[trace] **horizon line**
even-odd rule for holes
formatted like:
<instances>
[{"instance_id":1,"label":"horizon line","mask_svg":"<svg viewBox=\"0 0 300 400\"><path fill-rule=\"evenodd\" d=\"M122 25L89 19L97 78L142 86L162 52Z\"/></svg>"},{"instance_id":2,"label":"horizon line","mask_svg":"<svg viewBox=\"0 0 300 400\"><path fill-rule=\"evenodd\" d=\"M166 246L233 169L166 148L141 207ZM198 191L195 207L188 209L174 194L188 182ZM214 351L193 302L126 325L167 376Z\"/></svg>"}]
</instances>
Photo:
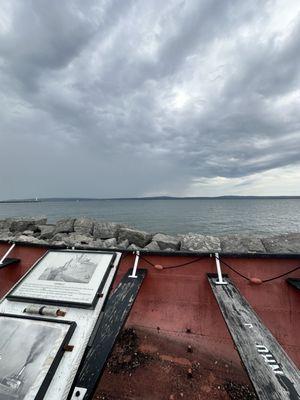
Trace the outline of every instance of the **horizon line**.
<instances>
[{"instance_id":1,"label":"horizon line","mask_svg":"<svg viewBox=\"0 0 300 400\"><path fill-rule=\"evenodd\" d=\"M110 200L181 200L188 199L186 200L209 199L300 199L300 195L232 195L210 196L171 196L164 195L160 196L124 197L105 197L101 198L93 197L42 197L14 199L10 199L0 200L0 203L29 202L35 202L58 201L87 201Z\"/></svg>"}]
</instances>

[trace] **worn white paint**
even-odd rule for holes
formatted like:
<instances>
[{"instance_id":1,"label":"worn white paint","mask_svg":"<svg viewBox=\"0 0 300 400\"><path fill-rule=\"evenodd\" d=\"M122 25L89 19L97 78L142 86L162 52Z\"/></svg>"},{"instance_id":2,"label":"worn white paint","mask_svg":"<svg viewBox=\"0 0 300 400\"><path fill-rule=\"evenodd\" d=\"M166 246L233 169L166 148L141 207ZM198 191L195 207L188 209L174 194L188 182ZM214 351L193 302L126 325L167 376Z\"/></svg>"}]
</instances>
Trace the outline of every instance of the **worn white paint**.
<instances>
[{"instance_id":1,"label":"worn white paint","mask_svg":"<svg viewBox=\"0 0 300 400\"><path fill-rule=\"evenodd\" d=\"M270 366L275 374L280 375L284 375L284 373L281 368L279 364L266 346L257 344L256 345L257 350L263 358L266 363Z\"/></svg>"},{"instance_id":2,"label":"worn white paint","mask_svg":"<svg viewBox=\"0 0 300 400\"><path fill-rule=\"evenodd\" d=\"M14 248L15 247L15 243L12 244L12 245L4 255L1 259L0 261L0 265L2 265L7 256L9 255Z\"/></svg>"},{"instance_id":3,"label":"worn white paint","mask_svg":"<svg viewBox=\"0 0 300 400\"><path fill-rule=\"evenodd\" d=\"M140 253L139 251L136 251L135 255L135 259L133 268L132 273L132 274L128 276L131 278L137 278L137 275L136 274L139 261Z\"/></svg>"},{"instance_id":4,"label":"worn white paint","mask_svg":"<svg viewBox=\"0 0 300 400\"><path fill-rule=\"evenodd\" d=\"M219 254L217 253L215 253L216 268L217 268L218 279L214 281L215 284L222 285L226 285L227 283L223 278L220 263L219 258Z\"/></svg>"}]
</instances>

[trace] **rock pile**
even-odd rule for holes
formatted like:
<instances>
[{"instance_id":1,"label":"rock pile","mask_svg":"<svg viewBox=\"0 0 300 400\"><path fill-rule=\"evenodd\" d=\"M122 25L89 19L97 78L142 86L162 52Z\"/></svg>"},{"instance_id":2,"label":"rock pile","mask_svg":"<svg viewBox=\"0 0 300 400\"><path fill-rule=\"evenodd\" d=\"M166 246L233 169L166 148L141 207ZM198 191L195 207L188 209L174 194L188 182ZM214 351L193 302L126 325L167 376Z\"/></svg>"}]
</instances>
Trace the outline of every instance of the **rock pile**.
<instances>
[{"instance_id":1,"label":"rock pile","mask_svg":"<svg viewBox=\"0 0 300 400\"><path fill-rule=\"evenodd\" d=\"M0 221L0 241L11 241L44 245L67 247L74 247L80 249L118 249L155 251L189 251L194 252L253 253L300 253L300 233L294 233L270 237L246 236L240 235L212 236L195 233L189 233L181 235L173 236L162 233L151 233L139 230L122 224L85 218L68 218L62 219L53 224L48 224L46 218L41 217L33 218L8 218Z\"/></svg>"}]
</instances>

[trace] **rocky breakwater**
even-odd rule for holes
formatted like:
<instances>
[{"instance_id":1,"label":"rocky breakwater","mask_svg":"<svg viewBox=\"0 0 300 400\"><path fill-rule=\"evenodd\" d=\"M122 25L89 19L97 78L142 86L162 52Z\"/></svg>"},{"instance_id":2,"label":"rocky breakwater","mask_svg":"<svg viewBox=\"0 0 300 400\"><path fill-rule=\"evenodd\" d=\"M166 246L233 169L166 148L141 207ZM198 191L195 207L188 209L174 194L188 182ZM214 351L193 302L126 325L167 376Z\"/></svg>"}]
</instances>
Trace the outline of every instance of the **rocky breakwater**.
<instances>
[{"instance_id":1,"label":"rocky breakwater","mask_svg":"<svg viewBox=\"0 0 300 400\"><path fill-rule=\"evenodd\" d=\"M191 233L173 236L162 233L151 233L139 230L122 224L85 218L70 218L62 219L53 224L47 223L47 219L43 217L27 218L8 218L0 221L0 240L21 243L28 243L53 246L54 247L74 247L78 249L103 249L142 250L151 252L168 251L174 252L178 251L207 253L207 252L238 253L300 253L300 233L294 233L276 236L265 237L238 235L213 236Z\"/></svg>"}]
</instances>

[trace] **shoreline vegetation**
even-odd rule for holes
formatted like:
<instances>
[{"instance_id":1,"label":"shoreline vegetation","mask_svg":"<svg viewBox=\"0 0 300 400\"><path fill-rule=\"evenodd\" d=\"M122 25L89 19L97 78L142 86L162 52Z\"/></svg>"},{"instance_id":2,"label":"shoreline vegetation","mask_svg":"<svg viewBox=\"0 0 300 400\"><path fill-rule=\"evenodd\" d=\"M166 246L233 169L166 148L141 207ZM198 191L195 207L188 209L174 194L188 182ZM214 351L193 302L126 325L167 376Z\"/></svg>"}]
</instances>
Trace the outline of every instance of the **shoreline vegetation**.
<instances>
[{"instance_id":1,"label":"shoreline vegetation","mask_svg":"<svg viewBox=\"0 0 300 400\"><path fill-rule=\"evenodd\" d=\"M55 197L45 198L14 199L0 200L0 204L3 203L25 203L48 202L63 202L94 201L98 201L125 200L123 201L130 200L187 200L232 200L237 199L241 200L246 199L246 200L253 199L257 200L262 199L285 199L295 199L300 200L300 196L249 196L227 195L229 196L204 197L206 196L188 197L160 196L146 197L127 197L105 198L93 198L71 197L65 197L59 198Z\"/></svg>"},{"instance_id":2,"label":"shoreline vegetation","mask_svg":"<svg viewBox=\"0 0 300 400\"><path fill-rule=\"evenodd\" d=\"M275 254L300 253L300 233L291 233L273 236L266 236L234 234L219 236L204 235L200 233L187 233L174 236L160 232L152 233L140 230L130 226L118 223L82 217L78 218L66 218L58 220L55 224L49 224L46 217L24 217L20 218L7 218L0 221L0 242L11 242L59 247L91 250L102 249L135 251L140 250L152 252L168 251L173 252L179 251L203 253L213 253L217 252L226 253L271 253Z\"/></svg>"}]
</instances>

